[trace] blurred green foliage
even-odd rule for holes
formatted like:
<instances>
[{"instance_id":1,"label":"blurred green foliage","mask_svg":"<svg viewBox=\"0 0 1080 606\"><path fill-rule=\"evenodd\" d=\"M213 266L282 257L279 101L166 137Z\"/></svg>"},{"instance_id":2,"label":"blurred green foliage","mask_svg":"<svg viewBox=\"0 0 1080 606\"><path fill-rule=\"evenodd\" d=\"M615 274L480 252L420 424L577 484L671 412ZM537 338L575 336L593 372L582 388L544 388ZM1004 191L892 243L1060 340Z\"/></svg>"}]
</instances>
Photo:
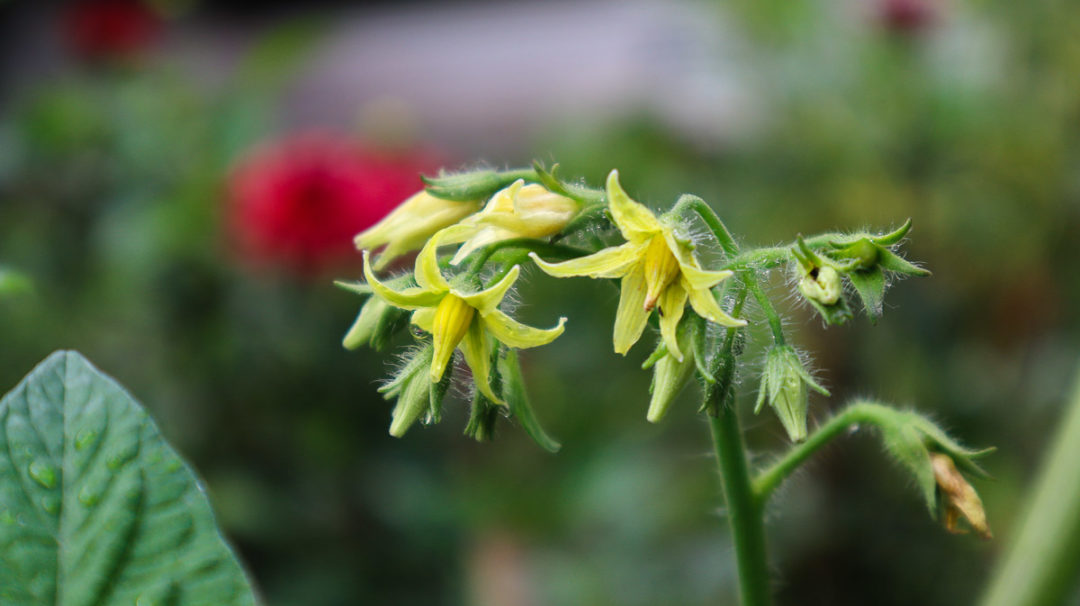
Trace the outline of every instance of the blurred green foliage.
<instances>
[{"instance_id":1,"label":"blurred green foliage","mask_svg":"<svg viewBox=\"0 0 1080 606\"><path fill-rule=\"evenodd\" d=\"M35 287L31 296L0 298L0 385L11 386L39 359L56 348L78 348L150 404L164 434L204 473L222 520L272 606L358 604L485 604L523 594L537 604L727 604L734 594L734 569L704 427L689 389L661 426L644 423L649 375L638 368L650 348L641 344L625 359L609 353L616 292L604 283L553 281L531 269L519 295L521 321L544 323L555 309L571 318L563 338L523 356L525 377L540 419L565 446L557 456L546 455L517 428L503 425L494 444L476 444L458 435L468 415L464 403L448 405L444 424L416 429L400 442L385 435L390 409L374 390L390 368L373 352L344 353L339 341L356 313L356 298L331 287L331 275L314 279L248 267L234 258L222 232L223 183L238 152L277 130L283 77L270 69L318 38L305 27L268 36L288 49L261 48L225 90L209 92L161 62L129 70L83 70L22 89L0 127L0 261L28 275ZM743 241L761 245L834 228L887 228L914 219L909 254L935 272L932 278L895 284L877 327L862 319L825 330L811 308L788 305L793 341L813 355L833 398L812 398L811 423L855 395L870 395L930 414L971 445L1000 447L984 464L998 480L978 484L996 535L1007 538L1080 352L1080 275L1075 271L1080 214L1080 7L1066 2L941 4L942 17L919 32L893 32L829 3L739 2L722 13L745 38L741 60L760 113L750 133L718 142L690 141L647 115L604 128L554 127L510 161L549 157L595 184L614 166L636 199L666 205L687 190L708 200ZM973 601L1001 544L947 535L927 520L919 496L880 455L873 440L856 435L827 449L776 501L769 531L780 604L953 604ZM785 444L783 429L768 415L750 416L762 353L752 348L741 373L751 445L762 463ZM777 274L772 292L785 299L795 282Z\"/></svg>"}]
</instances>

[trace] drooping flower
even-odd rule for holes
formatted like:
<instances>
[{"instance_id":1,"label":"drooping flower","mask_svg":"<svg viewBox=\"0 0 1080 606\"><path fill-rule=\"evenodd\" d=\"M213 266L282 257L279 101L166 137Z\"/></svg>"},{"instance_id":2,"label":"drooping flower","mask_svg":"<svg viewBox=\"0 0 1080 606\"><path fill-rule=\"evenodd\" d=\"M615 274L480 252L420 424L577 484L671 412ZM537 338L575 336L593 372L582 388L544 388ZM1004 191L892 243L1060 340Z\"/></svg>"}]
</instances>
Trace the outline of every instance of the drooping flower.
<instances>
[{"instance_id":1,"label":"drooping flower","mask_svg":"<svg viewBox=\"0 0 1080 606\"><path fill-rule=\"evenodd\" d=\"M230 179L230 225L233 236L246 256L262 262L280 263L305 272L314 272L351 256L353 236L383 218L404 197L417 188L420 174L431 162L422 152L382 153L350 140L323 133L305 133L260 147L241 161Z\"/></svg>"},{"instance_id":2,"label":"drooping flower","mask_svg":"<svg viewBox=\"0 0 1080 606\"><path fill-rule=\"evenodd\" d=\"M619 184L617 170L608 175L606 186L610 214L627 242L619 246L605 249L588 256L559 263L547 263L534 254L530 255L543 271L555 277L586 276L597 278L621 278L621 294L616 316L613 341L616 353L625 354L641 337L652 309L659 308L661 334L671 355L681 362L683 358L676 332L688 301L696 313L710 321L725 326L744 326L745 321L732 318L722 310L710 289L733 274L729 271L711 271L703 269L693 254L691 242L676 235L675 226L664 217L658 218L647 208L629 197Z\"/></svg>"},{"instance_id":3,"label":"drooping flower","mask_svg":"<svg viewBox=\"0 0 1080 606\"><path fill-rule=\"evenodd\" d=\"M434 352L429 372L432 381L440 382L455 349L460 349L472 373L477 390L497 405L503 402L491 389L489 380L493 345L491 337L512 348L531 348L549 343L561 334L566 319L562 317L553 329L540 329L521 324L500 310L499 305L520 274L520 266L515 266L494 285L478 292L470 292L450 283L442 274L438 266L437 251L443 236L453 236L453 232L443 232L432 237L417 257L414 275L417 286L395 291L378 280L371 266L368 251L364 250L364 274L375 295L395 307L413 311L410 322L433 336Z\"/></svg>"},{"instance_id":4,"label":"drooping flower","mask_svg":"<svg viewBox=\"0 0 1080 606\"><path fill-rule=\"evenodd\" d=\"M477 211L481 205L481 200L467 201L454 201L435 197L425 190L421 190L402 203L381 221L355 237L354 243L357 248L363 251L372 251L385 245L385 250L375 259L375 268L381 270L396 258L411 251L420 249L433 235L443 229L453 225Z\"/></svg>"},{"instance_id":5,"label":"drooping flower","mask_svg":"<svg viewBox=\"0 0 1080 606\"><path fill-rule=\"evenodd\" d=\"M984 539L991 539L992 535L980 497L959 471L951 457L941 453L931 453L930 457L937 488L942 499L940 503L944 511L943 523L947 531L954 533L962 533L959 524L961 518L967 521L971 528Z\"/></svg>"},{"instance_id":6,"label":"drooping flower","mask_svg":"<svg viewBox=\"0 0 1080 606\"><path fill-rule=\"evenodd\" d=\"M497 192L481 211L462 220L461 224L472 229L457 230L457 241L465 241L450 263L456 265L474 251L492 243L515 238L544 238L557 234L580 210L581 204L575 200L550 191L540 184L527 184L519 179L506 188ZM443 240L448 244L456 242L449 240Z\"/></svg>"}]
</instances>

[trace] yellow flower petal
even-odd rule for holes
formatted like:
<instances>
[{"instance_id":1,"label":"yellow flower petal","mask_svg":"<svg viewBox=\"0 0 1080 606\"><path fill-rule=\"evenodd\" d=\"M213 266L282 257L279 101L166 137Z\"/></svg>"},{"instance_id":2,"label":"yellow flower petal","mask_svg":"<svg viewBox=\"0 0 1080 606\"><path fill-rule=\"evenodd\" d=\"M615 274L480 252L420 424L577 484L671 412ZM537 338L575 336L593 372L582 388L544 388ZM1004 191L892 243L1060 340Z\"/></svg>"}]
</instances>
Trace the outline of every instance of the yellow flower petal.
<instances>
[{"instance_id":1,"label":"yellow flower petal","mask_svg":"<svg viewBox=\"0 0 1080 606\"><path fill-rule=\"evenodd\" d=\"M432 381L436 382L440 381L451 358L454 350L461 342L473 325L478 323L474 322L476 310L462 299L452 294L447 294L435 309L433 315L431 332L433 336L434 353L430 373Z\"/></svg>"},{"instance_id":2,"label":"yellow flower petal","mask_svg":"<svg viewBox=\"0 0 1080 606\"><path fill-rule=\"evenodd\" d=\"M439 231L430 238L416 258L414 275L419 286L428 290L442 292L448 292L450 288L449 284L441 272L438 265L438 248L446 243L452 242L472 229L468 227L457 225Z\"/></svg>"},{"instance_id":3,"label":"yellow flower petal","mask_svg":"<svg viewBox=\"0 0 1080 606\"><path fill-rule=\"evenodd\" d=\"M640 337L647 323L649 312L644 309L644 304L646 293L646 283L643 269L640 263L628 274L622 278L620 300L616 315L613 340L615 353L626 354L633 345Z\"/></svg>"},{"instance_id":4,"label":"yellow flower petal","mask_svg":"<svg viewBox=\"0 0 1080 606\"><path fill-rule=\"evenodd\" d=\"M435 308L429 307L415 310L411 316L410 322L424 331L429 333L433 333L434 329Z\"/></svg>"},{"instance_id":5,"label":"yellow flower petal","mask_svg":"<svg viewBox=\"0 0 1080 606\"><path fill-rule=\"evenodd\" d=\"M696 313L706 319L722 326L735 327L745 326L747 321L733 318L721 309L711 291L707 288L702 289L692 288L685 276L680 285L688 292L690 303Z\"/></svg>"},{"instance_id":6,"label":"yellow flower petal","mask_svg":"<svg viewBox=\"0 0 1080 606\"><path fill-rule=\"evenodd\" d=\"M733 272L728 270L715 271L705 270L698 267L695 265L684 264L680 264L680 271L687 284L693 289L707 289L712 287L733 275Z\"/></svg>"},{"instance_id":7,"label":"yellow flower petal","mask_svg":"<svg viewBox=\"0 0 1080 606\"><path fill-rule=\"evenodd\" d=\"M566 318L560 318L558 325L550 329L541 329L529 326L518 322L502 312L496 309L483 316L483 322L488 331L498 340L510 347L522 349L546 345L562 334Z\"/></svg>"},{"instance_id":8,"label":"yellow flower petal","mask_svg":"<svg viewBox=\"0 0 1080 606\"><path fill-rule=\"evenodd\" d=\"M483 316L496 309L508 291L520 274L520 266L514 266L500 281L488 289L475 293L470 294L454 291L454 293L480 312Z\"/></svg>"},{"instance_id":9,"label":"yellow flower petal","mask_svg":"<svg viewBox=\"0 0 1080 606\"><path fill-rule=\"evenodd\" d=\"M632 265L640 259L649 241L634 243L629 242L619 246L607 248L591 255L556 263L546 262L533 252L529 255L545 273L555 277L588 276L595 278L615 278L624 276Z\"/></svg>"},{"instance_id":10,"label":"yellow flower petal","mask_svg":"<svg viewBox=\"0 0 1080 606\"><path fill-rule=\"evenodd\" d=\"M393 306L409 310L435 306L443 299L444 293L431 292L422 288L407 288L401 291L396 291L379 282L370 264L369 253L364 250L363 257L365 278L375 294Z\"/></svg>"},{"instance_id":11,"label":"yellow flower petal","mask_svg":"<svg viewBox=\"0 0 1080 606\"><path fill-rule=\"evenodd\" d=\"M480 393L496 404L504 405L503 401L495 395L490 386L490 377L492 349L490 341L484 333L480 322L474 322L465 336L460 345L466 361L472 372L474 381Z\"/></svg>"},{"instance_id":12,"label":"yellow flower petal","mask_svg":"<svg viewBox=\"0 0 1080 606\"><path fill-rule=\"evenodd\" d=\"M626 240L633 241L646 237L662 229L661 225L653 213L645 206L631 199L621 186L618 180L618 170L612 170L607 179L606 188L610 211L614 221Z\"/></svg>"},{"instance_id":13,"label":"yellow flower petal","mask_svg":"<svg viewBox=\"0 0 1080 606\"><path fill-rule=\"evenodd\" d=\"M481 205L480 201L457 202L444 200L433 196L425 190L414 195L400 205L380 222L357 236L354 241L358 249L373 251L385 245L385 249L377 258L375 265L376 269L382 269L397 257L410 251L420 249L431 235L443 228L454 224L477 211Z\"/></svg>"},{"instance_id":14,"label":"yellow flower petal","mask_svg":"<svg viewBox=\"0 0 1080 606\"><path fill-rule=\"evenodd\" d=\"M677 336L677 329L680 321L683 316L686 302L688 297L686 290L679 284L672 284L662 294L659 301L659 323L662 337L667 347L669 354L679 362L683 362L683 354L679 347Z\"/></svg>"}]
</instances>

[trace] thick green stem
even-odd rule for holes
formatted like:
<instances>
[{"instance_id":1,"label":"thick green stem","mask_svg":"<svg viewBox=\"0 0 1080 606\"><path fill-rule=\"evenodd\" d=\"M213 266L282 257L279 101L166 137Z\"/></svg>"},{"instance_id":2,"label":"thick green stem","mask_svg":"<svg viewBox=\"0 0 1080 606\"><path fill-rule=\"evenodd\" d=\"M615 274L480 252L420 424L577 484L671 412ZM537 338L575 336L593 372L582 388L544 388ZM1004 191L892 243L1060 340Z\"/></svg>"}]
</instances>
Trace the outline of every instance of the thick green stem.
<instances>
[{"instance_id":1,"label":"thick green stem","mask_svg":"<svg viewBox=\"0 0 1080 606\"><path fill-rule=\"evenodd\" d=\"M709 404L717 408L717 417L708 417L726 503L726 511L734 545L738 569L740 601L743 606L767 606L771 603L770 588L764 533L763 504L755 495L751 483L737 411L732 402L714 402Z\"/></svg>"},{"instance_id":2,"label":"thick green stem","mask_svg":"<svg viewBox=\"0 0 1080 606\"><path fill-rule=\"evenodd\" d=\"M753 489L757 499L762 503L766 502L773 492L785 479L818 450L831 440L852 426L861 423L880 425L883 420L895 415L893 409L871 402L861 401L853 404L843 411L834 416L816 430L803 442L794 446L778 461L766 470L760 473L753 483Z\"/></svg>"}]
</instances>

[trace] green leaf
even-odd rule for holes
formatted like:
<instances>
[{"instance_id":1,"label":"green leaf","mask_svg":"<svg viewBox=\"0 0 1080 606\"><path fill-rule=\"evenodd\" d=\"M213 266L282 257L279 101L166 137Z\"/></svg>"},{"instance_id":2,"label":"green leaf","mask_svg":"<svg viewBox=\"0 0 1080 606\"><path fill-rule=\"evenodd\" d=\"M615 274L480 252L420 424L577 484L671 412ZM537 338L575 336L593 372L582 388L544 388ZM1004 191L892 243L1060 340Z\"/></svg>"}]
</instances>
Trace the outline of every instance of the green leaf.
<instances>
[{"instance_id":1,"label":"green leaf","mask_svg":"<svg viewBox=\"0 0 1080 606\"><path fill-rule=\"evenodd\" d=\"M253 605L257 602L245 573L218 530L203 487L189 467L165 441L146 412L119 384L101 373L76 352L57 352L44 361L0 401L0 604L7 606L127 606L150 604L181 606Z\"/></svg>"}]
</instances>

